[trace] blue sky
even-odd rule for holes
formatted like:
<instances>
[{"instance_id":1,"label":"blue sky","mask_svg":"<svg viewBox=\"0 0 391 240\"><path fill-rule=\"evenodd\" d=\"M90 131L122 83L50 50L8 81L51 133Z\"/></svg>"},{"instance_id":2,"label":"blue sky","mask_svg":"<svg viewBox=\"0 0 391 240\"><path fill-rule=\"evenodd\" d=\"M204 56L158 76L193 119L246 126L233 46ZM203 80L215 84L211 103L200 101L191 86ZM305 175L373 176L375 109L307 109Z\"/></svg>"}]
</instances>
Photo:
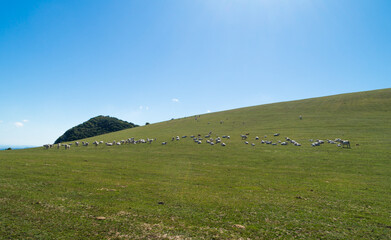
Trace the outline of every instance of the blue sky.
<instances>
[{"instance_id":1,"label":"blue sky","mask_svg":"<svg viewBox=\"0 0 391 240\"><path fill-rule=\"evenodd\" d=\"M53 142L68 129L97 115L109 115L141 125L163 121L174 118L268 103L391 87L391 1L331 0L268 0L250 1L246 0L142 1L121 0L113 1L34 0L2 0L0 7L0 145L39 145Z\"/></svg>"}]
</instances>

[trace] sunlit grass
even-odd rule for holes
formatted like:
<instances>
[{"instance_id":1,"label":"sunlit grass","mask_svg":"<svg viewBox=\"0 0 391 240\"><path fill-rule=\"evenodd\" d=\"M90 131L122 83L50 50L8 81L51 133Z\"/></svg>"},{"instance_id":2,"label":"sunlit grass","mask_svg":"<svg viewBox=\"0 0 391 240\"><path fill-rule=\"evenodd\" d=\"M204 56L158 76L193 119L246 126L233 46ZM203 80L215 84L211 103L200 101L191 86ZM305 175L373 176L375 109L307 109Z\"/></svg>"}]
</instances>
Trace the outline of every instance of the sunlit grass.
<instances>
[{"instance_id":1,"label":"sunlit grass","mask_svg":"<svg viewBox=\"0 0 391 240\"><path fill-rule=\"evenodd\" d=\"M391 141L391 90L376 91L252 107L224 112L208 114L197 118L189 117L127 130L92 138L86 141L102 140L110 141L130 138L158 138L155 143L138 145L73 147L69 150L55 148L47 150L42 148L0 152L0 239L165 239L198 238L236 239L240 238L267 239L273 238L382 239L391 239L390 203L391 181L390 151ZM225 139L226 147L196 144L188 137L179 141L170 141L175 136L206 134L211 131L214 136L230 135L232 139ZM337 137L351 140L352 149L343 149L327 143L319 147L311 147L309 139L333 139ZM254 139L256 135L275 141L288 136L301 143L302 147L262 145ZM256 143L255 147L243 143L239 135L249 133L249 143ZM277 132L282 133L278 138L272 135ZM164 141L169 143L165 146L160 145Z\"/></svg>"}]
</instances>

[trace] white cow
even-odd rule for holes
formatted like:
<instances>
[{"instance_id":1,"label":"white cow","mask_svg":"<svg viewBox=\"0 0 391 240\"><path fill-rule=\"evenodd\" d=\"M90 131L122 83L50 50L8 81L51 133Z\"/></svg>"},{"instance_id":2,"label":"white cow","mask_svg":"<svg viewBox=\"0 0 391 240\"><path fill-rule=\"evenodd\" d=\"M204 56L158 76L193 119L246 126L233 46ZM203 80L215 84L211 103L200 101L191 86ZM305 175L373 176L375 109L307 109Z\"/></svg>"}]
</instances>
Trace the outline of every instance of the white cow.
<instances>
[{"instance_id":1,"label":"white cow","mask_svg":"<svg viewBox=\"0 0 391 240\"><path fill-rule=\"evenodd\" d=\"M350 141L348 140L342 140L341 145L342 143L342 148L344 148L345 144L347 148L351 148L350 145Z\"/></svg>"}]
</instances>

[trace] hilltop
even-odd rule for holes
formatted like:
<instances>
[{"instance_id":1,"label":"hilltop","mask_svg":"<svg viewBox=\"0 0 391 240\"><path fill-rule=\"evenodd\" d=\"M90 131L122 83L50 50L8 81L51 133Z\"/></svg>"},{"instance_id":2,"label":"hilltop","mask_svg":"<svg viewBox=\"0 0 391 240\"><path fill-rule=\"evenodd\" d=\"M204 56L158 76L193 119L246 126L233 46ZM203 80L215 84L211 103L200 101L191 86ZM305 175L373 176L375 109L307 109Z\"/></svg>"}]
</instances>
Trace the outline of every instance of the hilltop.
<instances>
[{"instance_id":1,"label":"hilltop","mask_svg":"<svg viewBox=\"0 0 391 240\"><path fill-rule=\"evenodd\" d=\"M68 130L54 142L58 143L70 141L86 138L108 133L130 128L137 127L137 125L118 119L114 117L106 116L100 116L102 115L92 118L87 121Z\"/></svg>"},{"instance_id":2,"label":"hilltop","mask_svg":"<svg viewBox=\"0 0 391 240\"><path fill-rule=\"evenodd\" d=\"M391 88L373 91L353 93L262 105L188 117L119 131L84 139L89 142L98 141L111 142L131 138L139 139L156 138L152 143L126 144L118 146L72 146L67 150L55 147L50 149L41 148L0 152L0 218L1 224L0 235L7 239L56 239L60 238L79 239L301 239L391 239L390 205L389 201L391 168L390 156L391 152ZM327 143L312 148L310 139L334 139L338 137L350 140L353 146L349 149ZM301 143L300 147L290 144L286 146L261 144L260 139L284 141L285 137L289 137ZM230 139L224 138L226 146L206 144L205 137L210 132L214 140L217 136L230 135ZM195 143L190 135L203 137L202 144ZM245 144L240 135L249 133L247 141L255 145ZM180 136L180 140L171 139Z\"/></svg>"}]
</instances>

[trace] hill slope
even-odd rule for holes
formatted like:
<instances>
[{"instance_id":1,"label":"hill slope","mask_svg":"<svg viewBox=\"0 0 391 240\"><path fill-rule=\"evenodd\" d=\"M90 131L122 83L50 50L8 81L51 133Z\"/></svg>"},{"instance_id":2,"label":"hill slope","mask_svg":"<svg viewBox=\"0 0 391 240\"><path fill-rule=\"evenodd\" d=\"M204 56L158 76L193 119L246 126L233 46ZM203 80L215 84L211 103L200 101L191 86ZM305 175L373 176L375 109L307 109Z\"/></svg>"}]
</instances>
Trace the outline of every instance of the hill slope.
<instances>
[{"instance_id":1,"label":"hill slope","mask_svg":"<svg viewBox=\"0 0 391 240\"><path fill-rule=\"evenodd\" d=\"M384 136L385 132L390 131L391 126L385 123L390 120L391 110L391 88L373 91L345 94L287 102L275 103L231 110L172 120L155 124L104 135L98 138L107 141L125 139L129 137L143 138L152 137L162 141L171 140L172 136L192 135L199 133L203 135L211 131L216 135L225 135L238 136L245 133L262 136L280 132L284 137L288 136L308 142L309 138L330 139L337 137L349 138L356 142L366 141L368 134ZM303 119L299 120L301 114ZM96 138L86 139L91 140Z\"/></svg>"},{"instance_id":2,"label":"hill slope","mask_svg":"<svg viewBox=\"0 0 391 240\"><path fill-rule=\"evenodd\" d=\"M68 130L54 142L58 143L76 140L95 136L112 132L119 131L124 129L136 127L137 125L112 117L106 116L99 116L92 118L87 121Z\"/></svg>"},{"instance_id":3,"label":"hill slope","mask_svg":"<svg viewBox=\"0 0 391 240\"><path fill-rule=\"evenodd\" d=\"M42 238L103 239L247 239L391 239L390 205L391 147L391 88L375 91L363 92L257 106L180 119L129 129L85 139L85 141L110 141L131 138L157 138L152 144L130 144L118 146L77 147L73 145L70 150L53 148L48 150L41 148L0 152L0 236L9 239ZM211 137L230 135L230 139L223 138L227 146L203 144L197 144L189 137L171 141L173 136L207 134L211 131ZM311 147L309 139L333 139L337 137L351 140L352 149L339 148L334 144L326 143L318 147ZM287 136L301 143L301 147L262 144L254 138L258 136L276 142ZM249 143L255 142L255 146L245 144L239 135L249 133ZM161 141L168 141L167 145L161 145ZM277 132L282 134L277 137L272 135Z\"/></svg>"}]
</instances>

